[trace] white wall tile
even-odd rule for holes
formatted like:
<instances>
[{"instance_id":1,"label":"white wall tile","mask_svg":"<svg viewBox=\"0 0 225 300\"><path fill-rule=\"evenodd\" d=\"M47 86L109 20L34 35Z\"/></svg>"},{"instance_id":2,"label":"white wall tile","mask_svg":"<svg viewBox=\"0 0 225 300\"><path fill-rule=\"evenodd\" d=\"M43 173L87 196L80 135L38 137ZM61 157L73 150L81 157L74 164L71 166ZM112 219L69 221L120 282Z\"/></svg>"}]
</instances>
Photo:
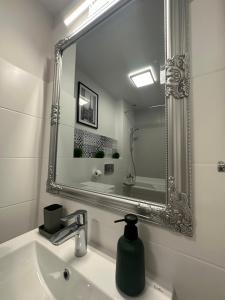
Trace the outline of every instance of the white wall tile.
<instances>
[{"instance_id":1,"label":"white wall tile","mask_svg":"<svg viewBox=\"0 0 225 300\"><path fill-rule=\"evenodd\" d=\"M26 202L0 209L0 243L4 242L12 238L22 234L30 230L34 229L34 228L36 224L36 205L37 205L36 201L30 201Z\"/></svg>"},{"instance_id":2,"label":"white wall tile","mask_svg":"<svg viewBox=\"0 0 225 300\"><path fill-rule=\"evenodd\" d=\"M49 14L39 2L35 0L10 0L8 1L0 1L0 30L1 38L5 42L1 44L0 51L0 188L1 192L0 201L0 243L34 228L37 223L36 213L37 199L39 192L39 159L31 159L40 157L42 144L42 119L46 113L45 107L46 86L42 80L48 80L48 66L51 61L48 57L51 51L51 32L52 20ZM24 202L28 200L34 201Z\"/></svg>"},{"instance_id":3,"label":"white wall tile","mask_svg":"<svg viewBox=\"0 0 225 300\"><path fill-rule=\"evenodd\" d=\"M225 222L224 218L225 204L225 174L218 173L216 164L210 166L206 165L202 166L200 165L194 167L194 190L193 199L194 203L195 231L195 250L191 254L222 267L225 268L225 239L223 239Z\"/></svg>"},{"instance_id":4,"label":"white wall tile","mask_svg":"<svg viewBox=\"0 0 225 300\"><path fill-rule=\"evenodd\" d=\"M44 101L44 82L33 75L1 59L0 60L0 105L1 107L10 109L27 114L39 117L43 117Z\"/></svg>"},{"instance_id":5,"label":"white wall tile","mask_svg":"<svg viewBox=\"0 0 225 300\"><path fill-rule=\"evenodd\" d=\"M40 157L41 146L42 128L42 119L38 118L4 109L0 109L0 118L1 122L0 131L0 158L13 157Z\"/></svg>"},{"instance_id":6,"label":"white wall tile","mask_svg":"<svg viewBox=\"0 0 225 300\"><path fill-rule=\"evenodd\" d=\"M223 300L225 293L225 287L224 283L225 279L225 270L217 267L214 265L203 262L205 261L198 260L192 257L184 255L171 249L153 243L149 243L149 245L145 244L147 252L146 259L146 264L151 272L153 278L166 287L173 287L176 293L176 299L179 300Z\"/></svg>"},{"instance_id":7,"label":"white wall tile","mask_svg":"<svg viewBox=\"0 0 225 300\"><path fill-rule=\"evenodd\" d=\"M23 202L30 200L36 199L38 190L40 173L39 167L40 159L34 159L0 159L0 189L1 193L0 198L0 208Z\"/></svg>"},{"instance_id":8,"label":"white wall tile","mask_svg":"<svg viewBox=\"0 0 225 300\"><path fill-rule=\"evenodd\" d=\"M48 57L50 53L52 20L49 14L40 3L39 1L33 0L10 0L6 1L1 1L0 18L0 34L3 42L1 43L0 52L0 57L7 60L13 64L37 76L42 79L47 79L47 71L49 63Z\"/></svg>"},{"instance_id":9,"label":"white wall tile","mask_svg":"<svg viewBox=\"0 0 225 300\"><path fill-rule=\"evenodd\" d=\"M210 163L214 164L221 160L225 160L225 144L224 133L225 125L224 127L225 105L225 70L223 71L211 73L207 75L196 78L193 81L193 92L192 107L193 115L193 157L194 163Z\"/></svg>"},{"instance_id":10,"label":"white wall tile","mask_svg":"<svg viewBox=\"0 0 225 300\"><path fill-rule=\"evenodd\" d=\"M225 6L225 0L195 0L191 2L191 34L192 46L192 65L193 77L197 76L225 68L225 20L224 16Z\"/></svg>"}]
</instances>

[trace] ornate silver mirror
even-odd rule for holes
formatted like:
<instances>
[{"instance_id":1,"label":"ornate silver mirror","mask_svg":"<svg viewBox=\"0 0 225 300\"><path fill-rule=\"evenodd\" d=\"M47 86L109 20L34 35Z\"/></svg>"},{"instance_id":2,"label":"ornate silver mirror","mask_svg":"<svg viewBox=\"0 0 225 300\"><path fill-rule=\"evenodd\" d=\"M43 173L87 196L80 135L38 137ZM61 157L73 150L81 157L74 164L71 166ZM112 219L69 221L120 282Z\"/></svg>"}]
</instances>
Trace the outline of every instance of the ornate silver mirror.
<instances>
[{"instance_id":1,"label":"ornate silver mirror","mask_svg":"<svg viewBox=\"0 0 225 300\"><path fill-rule=\"evenodd\" d=\"M51 124L51 133L49 167L47 187L48 192L55 193L94 205L122 212L133 212L139 215L143 220L159 224L186 235L192 236L192 222L190 176L190 157L189 92L190 88L188 46L188 0L107 0L102 8L99 0L90 1L87 20L70 36L58 42L55 48L55 72Z\"/></svg>"}]
</instances>

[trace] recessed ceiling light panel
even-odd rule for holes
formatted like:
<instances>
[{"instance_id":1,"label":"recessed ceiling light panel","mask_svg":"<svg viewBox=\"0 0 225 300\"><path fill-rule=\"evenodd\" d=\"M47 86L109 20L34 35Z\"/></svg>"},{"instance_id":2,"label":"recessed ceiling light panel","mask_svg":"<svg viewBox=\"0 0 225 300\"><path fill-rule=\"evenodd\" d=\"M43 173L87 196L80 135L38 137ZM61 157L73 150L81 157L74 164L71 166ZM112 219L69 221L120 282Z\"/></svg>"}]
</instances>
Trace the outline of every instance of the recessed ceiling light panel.
<instances>
[{"instance_id":1,"label":"recessed ceiling light panel","mask_svg":"<svg viewBox=\"0 0 225 300\"><path fill-rule=\"evenodd\" d=\"M128 75L130 79L137 88L138 88L153 84L155 82L152 71L151 67L147 67L147 68L142 69L131 73Z\"/></svg>"}]
</instances>

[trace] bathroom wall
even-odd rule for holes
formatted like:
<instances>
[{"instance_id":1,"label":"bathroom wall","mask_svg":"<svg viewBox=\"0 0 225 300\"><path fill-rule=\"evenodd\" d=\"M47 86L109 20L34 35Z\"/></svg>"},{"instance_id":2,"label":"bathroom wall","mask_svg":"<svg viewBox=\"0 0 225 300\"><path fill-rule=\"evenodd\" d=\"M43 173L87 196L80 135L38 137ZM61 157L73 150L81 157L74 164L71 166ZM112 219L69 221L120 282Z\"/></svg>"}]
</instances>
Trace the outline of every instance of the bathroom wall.
<instances>
[{"instance_id":1,"label":"bathroom wall","mask_svg":"<svg viewBox=\"0 0 225 300\"><path fill-rule=\"evenodd\" d=\"M78 45L74 45L66 49L63 56L62 84L61 88L63 93L61 96L61 106L62 110L60 116L61 124L73 127L75 126L80 129L87 130L94 133L117 139L117 117L116 113L117 109L117 103L119 107L119 99L114 99L110 94L101 87L80 68L75 68L76 64L76 59L79 59L76 54L76 48L79 47L79 42ZM98 129L91 128L80 124L76 123L76 101L77 95L78 81L80 81L89 87L96 92L99 96L99 115L98 113L99 120L98 125ZM109 110L112 114L106 114Z\"/></svg>"},{"instance_id":2,"label":"bathroom wall","mask_svg":"<svg viewBox=\"0 0 225 300\"><path fill-rule=\"evenodd\" d=\"M114 164L114 173L106 176L102 175L96 181L107 184L121 187L121 183L128 171L130 152L129 148L130 120L132 114L126 115L125 111L129 109L125 101L121 99L115 99L95 81L77 67L75 69L76 61L76 48L80 44L69 47L64 53L63 58L63 65L61 81L61 101L59 133L57 157L58 157L57 171L57 182L67 185L77 186L77 183L91 181L93 172L97 169L104 173L104 163L110 163ZM74 128L81 129L92 133L109 137L117 141L117 149L121 156L119 160L112 159L110 156L103 159L87 158L73 158L74 138ZM79 80L93 90L99 95L98 122L98 129L89 128L76 122L76 108L77 88ZM76 172L77 168L81 171Z\"/></svg>"},{"instance_id":3,"label":"bathroom wall","mask_svg":"<svg viewBox=\"0 0 225 300\"><path fill-rule=\"evenodd\" d=\"M45 87L45 83L48 79L48 59L50 51L49 42L51 35L52 20L41 5L35 0L8 0L6 1L0 1L0 34L1 38L0 57L0 194L0 243L34 228L37 226L37 210L39 194L40 169L42 138Z\"/></svg>"},{"instance_id":4,"label":"bathroom wall","mask_svg":"<svg viewBox=\"0 0 225 300\"><path fill-rule=\"evenodd\" d=\"M98 129L90 128L80 124L76 123L76 127L83 130L87 130L93 133L105 136L118 140L117 134L118 130L117 131L117 126L119 126L116 113L118 109L117 106L120 106L119 99L115 99L110 95L91 78L86 74L82 70L78 69L75 74L76 78L75 88L76 98L77 96L78 81L79 81L86 85L91 89L99 95L98 104ZM77 111L75 106L75 113L75 119Z\"/></svg>"},{"instance_id":5,"label":"bathroom wall","mask_svg":"<svg viewBox=\"0 0 225 300\"><path fill-rule=\"evenodd\" d=\"M224 214L225 210L225 174L217 172L216 165L218 160L225 160L224 118L225 112L225 103L224 99L225 91L225 0L194 0L190 2L191 10L192 76L192 93L193 161L193 195L194 227L194 238L187 238L154 225L141 223L139 227L141 237L144 239L146 255L146 267L153 279L166 286L171 286L175 288L178 300L225 300L225 240L224 236L225 220ZM62 203L69 212L82 207L88 209L89 217L89 235L90 241L107 252L115 255L117 241L123 230L123 225L112 223L119 215L102 209L98 209L78 202L53 196L45 192L45 184L47 176L49 129L46 129L41 185L39 223L43 222L42 213L43 206L55 202ZM59 23L54 32L54 41L60 39L66 32L66 28Z\"/></svg>"},{"instance_id":6,"label":"bathroom wall","mask_svg":"<svg viewBox=\"0 0 225 300\"><path fill-rule=\"evenodd\" d=\"M166 173L165 148L166 144L164 140L166 131L165 124L165 111L163 107L156 108L140 110L135 111L135 128L139 129L135 134L134 148L134 152L136 167L137 176L140 176L154 178L158 178L165 179Z\"/></svg>"}]
</instances>

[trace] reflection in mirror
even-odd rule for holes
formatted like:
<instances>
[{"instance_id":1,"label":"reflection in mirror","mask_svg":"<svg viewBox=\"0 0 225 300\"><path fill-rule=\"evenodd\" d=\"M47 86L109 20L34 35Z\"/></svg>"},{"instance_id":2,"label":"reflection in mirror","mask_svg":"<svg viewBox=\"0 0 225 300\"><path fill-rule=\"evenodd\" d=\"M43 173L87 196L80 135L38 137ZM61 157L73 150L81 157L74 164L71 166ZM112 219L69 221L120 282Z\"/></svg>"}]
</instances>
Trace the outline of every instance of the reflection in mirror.
<instances>
[{"instance_id":1,"label":"reflection in mirror","mask_svg":"<svg viewBox=\"0 0 225 300\"><path fill-rule=\"evenodd\" d=\"M141 199L160 204L166 204L166 139L164 71L165 59L164 16L164 0L137 0L132 1L80 38L63 52L62 65L60 100L60 121L58 129L58 136L56 182L71 187L101 193Z\"/></svg>"}]
</instances>

